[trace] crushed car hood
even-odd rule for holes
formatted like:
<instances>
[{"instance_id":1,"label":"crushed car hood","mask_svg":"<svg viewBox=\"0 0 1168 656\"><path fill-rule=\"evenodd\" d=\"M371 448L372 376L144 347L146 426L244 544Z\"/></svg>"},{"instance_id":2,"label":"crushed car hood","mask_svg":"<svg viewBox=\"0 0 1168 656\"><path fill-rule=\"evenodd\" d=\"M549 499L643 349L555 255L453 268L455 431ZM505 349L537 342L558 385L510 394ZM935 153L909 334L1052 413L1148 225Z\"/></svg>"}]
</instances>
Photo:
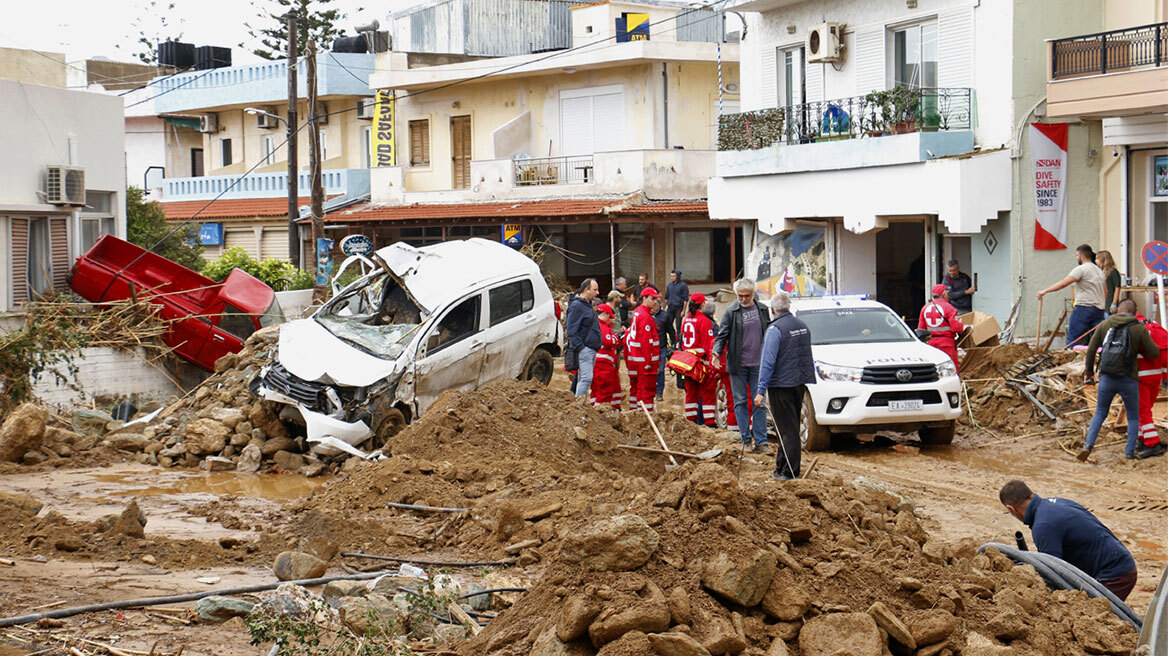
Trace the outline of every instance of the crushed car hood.
<instances>
[{"instance_id":1,"label":"crushed car hood","mask_svg":"<svg viewBox=\"0 0 1168 656\"><path fill-rule=\"evenodd\" d=\"M417 247L398 242L377 251L377 255L392 272L414 302L428 314L438 311L444 304L462 297L472 285L485 281L526 274L540 275L538 268L532 260L514 249L499 242L476 238Z\"/></svg>"},{"instance_id":2,"label":"crushed car hood","mask_svg":"<svg viewBox=\"0 0 1168 656\"><path fill-rule=\"evenodd\" d=\"M286 323L281 326L278 344L278 361L292 374L303 380L354 387L365 387L392 374L395 367L395 361L377 358L338 338L313 319L309 318Z\"/></svg>"},{"instance_id":3,"label":"crushed car hood","mask_svg":"<svg viewBox=\"0 0 1168 656\"><path fill-rule=\"evenodd\" d=\"M812 349L814 359L819 362L840 366L864 367L869 366L888 366L918 364L939 364L950 358L941 351L924 343L915 340L895 343L814 345Z\"/></svg>"}]
</instances>

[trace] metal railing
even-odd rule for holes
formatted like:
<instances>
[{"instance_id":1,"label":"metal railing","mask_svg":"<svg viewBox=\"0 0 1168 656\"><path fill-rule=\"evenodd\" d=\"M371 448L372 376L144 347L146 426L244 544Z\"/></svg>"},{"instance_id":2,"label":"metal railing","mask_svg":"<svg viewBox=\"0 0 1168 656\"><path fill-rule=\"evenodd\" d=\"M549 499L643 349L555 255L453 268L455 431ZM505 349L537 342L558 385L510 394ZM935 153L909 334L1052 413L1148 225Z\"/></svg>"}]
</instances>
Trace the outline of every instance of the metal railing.
<instances>
[{"instance_id":1,"label":"metal railing","mask_svg":"<svg viewBox=\"0 0 1168 656\"><path fill-rule=\"evenodd\" d=\"M513 181L515 186L549 185L562 184L586 184L594 181L594 164L592 155L582 155L580 156L569 156L538 158L514 158L513 163Z\"/></svg>"},{"instance_id":2,"label":"metal railing","mask_svg":"<svg viewBox=\"0 0 1168 656\"><path fill-rule=\"evenodd\" d=\"M874 92L863 96L826 100L758 111L720 116L718 142L718 150L745 150L763 148L778 143L789 145L927 131L971 130L973 125L972 91L968 88L940 88L918 89L899 87L891 90Z\"/></svg>"},{"instance_id":3,"label":"metal railing","mask_svg":"<svg viewBox=\"0 0 1168 656\"><path fill-rule=\"evenodd\" d=\"M1051 61L1052 78L1105 73L1145 66L1160 67L1168 60L1168 22L1061 39L1052 41Z\"/></svg>"}]
</instances>

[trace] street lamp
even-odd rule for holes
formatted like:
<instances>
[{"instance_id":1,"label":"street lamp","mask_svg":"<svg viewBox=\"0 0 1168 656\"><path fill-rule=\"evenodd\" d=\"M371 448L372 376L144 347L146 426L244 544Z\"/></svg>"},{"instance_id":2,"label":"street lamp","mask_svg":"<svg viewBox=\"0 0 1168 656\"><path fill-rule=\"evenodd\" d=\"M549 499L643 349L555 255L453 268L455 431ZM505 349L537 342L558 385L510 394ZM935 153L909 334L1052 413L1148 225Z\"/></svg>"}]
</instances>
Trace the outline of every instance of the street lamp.
<instances>
[{"instance_id":1,"label":"street lamp","mask_svg":"<svg viewBox=\"0 0 1168 656\"><path fill-rule=\"evenodd\" d=\"M251 115L261 115L284 123L286 127L287 137L286 143L289 149L287 160L287 188L289 251L289 257L295 267L299 268L299 238L297 221L299 217L298 200L297 153L293 151L296 147L295 132L294 124L282 117L267 111L252 107L244 108L245 113Z\"/></svg>"}]
</instances>

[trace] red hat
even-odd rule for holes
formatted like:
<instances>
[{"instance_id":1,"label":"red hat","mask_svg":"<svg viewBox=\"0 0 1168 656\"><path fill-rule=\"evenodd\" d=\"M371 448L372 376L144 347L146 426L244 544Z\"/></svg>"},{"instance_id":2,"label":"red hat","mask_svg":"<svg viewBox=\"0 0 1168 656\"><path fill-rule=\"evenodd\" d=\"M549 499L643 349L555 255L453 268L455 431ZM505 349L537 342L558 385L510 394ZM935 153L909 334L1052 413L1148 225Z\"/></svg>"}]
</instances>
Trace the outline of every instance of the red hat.
<instances>
[{"instance_id":1,"label":"red hat","mask_svg":"<svg viewBox=\"0 0 1168 656\"><path fill-rule=\"evenodd\" d=\"M641 291L641 297L652 297L659 298L660 295L655 288L651 287L647 287Z\"/></svg>"},{"instance_id":2,"label":"red hat","mask_svg":"<svg viewBox=\"0 0 1168 656\"><path fill-rule=\"evenodd\" d=\"M690 299L694 304L702 305L707 301L704 295L700 293L695 293L691 295Z\"/></svg>"},{"instance_id":3,"label":"red hat","mask_svg":"<svg viewBox=\"0 0 1168 656\"><path fill-rule=\"evenodd\" d=\"M596 309L598 313L606 313L610 315L616 315L613 309L608 303L603 303L598 305Z\"/></svg>"},{"instance_id":4,"label":"red hat","mask_svg":"<svg viewBox=\"0 0 1168 656\"><path fill-rule=\"evenodd\" d=\"M931 288L931 292L934 297L939 297L943 295L947 291L947 287L943 284L936 284Z\"/></svg>"}]
</instances>

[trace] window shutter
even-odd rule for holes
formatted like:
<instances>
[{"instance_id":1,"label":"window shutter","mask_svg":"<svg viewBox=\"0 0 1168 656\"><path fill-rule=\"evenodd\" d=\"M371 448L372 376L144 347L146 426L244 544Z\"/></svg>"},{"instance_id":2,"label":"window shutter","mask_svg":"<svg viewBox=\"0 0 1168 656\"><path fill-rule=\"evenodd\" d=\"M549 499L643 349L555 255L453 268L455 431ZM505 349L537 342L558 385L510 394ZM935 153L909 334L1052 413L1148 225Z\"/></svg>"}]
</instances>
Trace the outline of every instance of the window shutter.
<instances>
[{"instance_id":1,"label":"window shutter","mask_svg":"<svg viewBox=\"0 0 1168 656\"><path fill-rule=\"evenodd\" d=\"M753 109L773 108L778 106L777 63L777 48L773 46L763 46L760 66L760 89L759 106Z\"/></svg>"},{"instance_id":2,"label":"window shutter","mask_svg":"<svg viewBox=\"0 0 1168 656\"><path fill-rule=\"evenodd\" d=\"M592 116L592 96L587 96L566 98L561 99L561 131L562 151L564 155L575 155L590 154L594 152L592 136L593 125Z\"/></svg>"},{"instance_id":3,"label":"window shutter","mask_svg":"<svg viewBox=\"0 0 1168 656\"><path fill-rule=\"evenodd\" d=\"M806 65L805 72L805 80L806 102L813 102L825 100L824 95L824 64L811 63Z\"/></svg>"},{"instance_id":4,"label":"window shutter","mask_svg":"<svg viewBox=\"0 0 1168 656\"><path fill-rule=\"evenodd\" d=\"M592 118L593 122L593 142L594 152L612 151L624 149L624 115L623 92L593 96Z\"/></svg>"},{"instance_id":5,"label":"window shutter","mask_svg":"<svg viewBox=\"0 0 1168 656\"><path fill-rule=\"evenodd\" d=\"M958 7L942 11L938 17L938 86L944 88L965 88L972 87L973 77L972 73L973 47L973 7Z\"/></svg>"},{"instance_id":6,"label":"window shutter","mask_svg":"<svg viewBox=\"0 0 1168 656\"><path fill-rule=\"evenodd\" d=\"M68 275L70 271L68 233L68 224L69 218L63 217L53 217L49 219L50 227L50 240L52 281L54 289L65 289L68 285Z\"/></svg>"},{"instance_id":7,"label":"window shutter","mask_svg":"<svg viewBox=\"0 0 1168 656\"><path fill-rule=\"evenodd\" d=\"M885 65L886 56L885 47L885 31L883 25L875 25L856 29L854 36L855 49L854 56L856 64L856 95L864 95L870 92L885 89L886 84Z\"/></svg>"},{"instance_id":8,"label":"window shutter","mask_svg":"<svg viewBox=\"0 0 1168 656\"><path fill-rule=\"evenodd\" d=\"M14 307L28 303L28 283L27 279L28 257L28 218L10 217L12 238L11 242L12 262L11 269L12 291L12 303Z\"/></svg>"}]
</instances>

